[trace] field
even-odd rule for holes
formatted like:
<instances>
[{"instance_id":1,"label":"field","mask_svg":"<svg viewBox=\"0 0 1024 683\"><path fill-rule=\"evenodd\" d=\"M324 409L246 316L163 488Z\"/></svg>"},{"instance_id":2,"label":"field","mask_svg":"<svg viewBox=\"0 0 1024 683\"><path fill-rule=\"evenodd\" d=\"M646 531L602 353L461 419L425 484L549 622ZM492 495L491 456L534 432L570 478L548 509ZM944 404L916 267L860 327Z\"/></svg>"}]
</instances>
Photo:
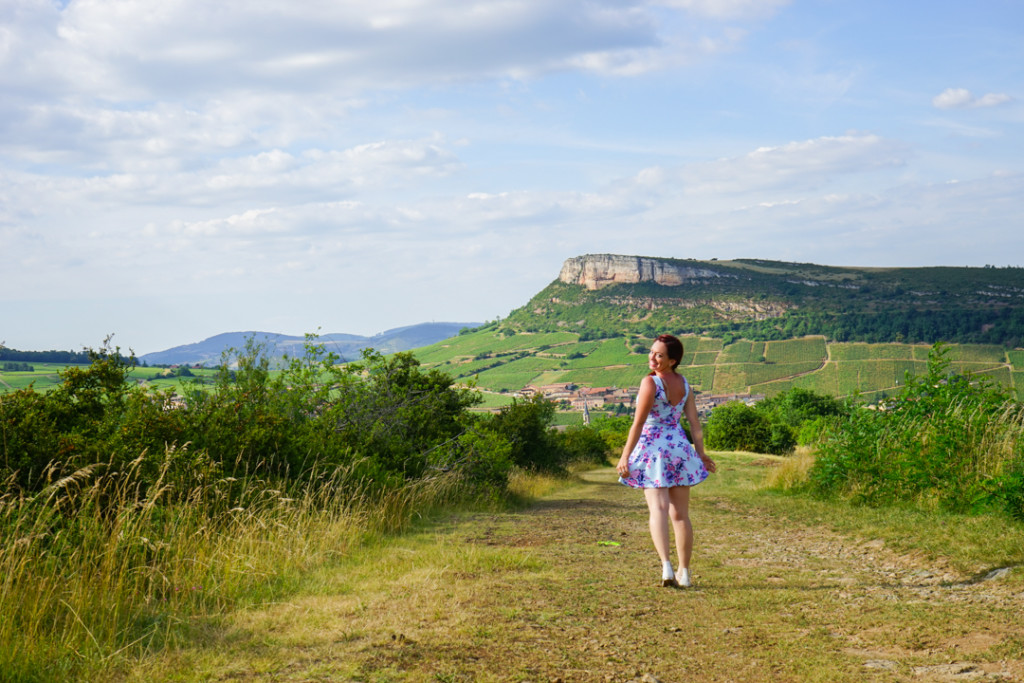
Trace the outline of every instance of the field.
<instances>
[{"instance_id":1,"label":"field","mask_svg":"<svg viewBox=\"0 0 1024 683\"><path fill-rule=\"evenodd\" d=\"M34 363L30 364L35 370L31 372L23 371L10 372L0 371L0 392L23 389L31 385L37 390L46 391L59 384L58 373L66 367L62 364Z\"/></svg>"},{"instance_id":2,"label":"field","mask_svg":"<svg viewBox=\"0 0 1024 683\"><path fill-rule=\"evenodd\" d=\"M10 372L0 370L0 393L19 390L30 386L37 391L49 391L60 384L60 373L72 367L88 367L83 365L75 366L47 363L29 363L35 370ZM129 374L129 378L138 384L158 390L174 389L179 392L185 383L211 383L217 375L217 369L195 368L188 369L192 376L178 376L172 370L156 367L134 367Z\"/></svg>"},{"instance_id":3,"label":"field","mask_svg":"<svg viewBox=\"0 0 1024 683\"><path fill-rule=\"evenodd\" d=\"M756 342L741 339L723 346L721 339L683 337L685 352L680 369L698 391L711 394L760 393L772 396L793 385L840 397L859 395L870 400L896 391L908 374L915 376L925 373L930 346L902 344L829 343L821 336L782 341ZM646 354L636 351L649 345L650 339L618 338L601 341L573 342L570 332L557 337L557 346L540 352L534 344L554 341L550 335L516 335L502 339L493 348L512 355L469 362L447 365L436 345L420 358L427 364L466 378L475 377L479 386L513 393L528 384L576 383L588 386L634 387L646 371ZM1007 350L989 345L948 345L952 369L958 372L984 375L1024 396L1024 350ZM486 348L482 340L464 340L450 346L449 352ZM491 334L472 333L469 337L495 336Z\"/></svg>"},{"instance_id":4,"label":"field","mask_svg":"<svg viewBox=\"0 0 1024 683\"><path fill-rule=\"evenodd\" d=\"M919 376L925 371L931 346L916 344L827 343L822 336L779 341L757 342L741 339L725 345L721 339L683 335L684 355L680 370L698 391L711 394L762 393L771 396L796 386L840 397L859 395L870 400L893 392L904 382L906 375ZM494 396L516 393L529 384L539 385L563 382L595 387L634 387L646 373L647 353L651 339L633 336L579 342L579 335L571 332L501 335L491 330L468 333L413 351L422 364L493 393L482 406L489 409L500 405ZM1024 349L1008 350L992 345L952 345L947 353L953 370L988 377L1024 398ZM0 372L0 393L29 386L44 392L56 385L61 365L35 364L35 372ZM193 369L194 378L160 377L160 368L134 368L132 378L148 387L180 390L184 382L211 381L216 370Z\"/></svg>"}]
</instances>

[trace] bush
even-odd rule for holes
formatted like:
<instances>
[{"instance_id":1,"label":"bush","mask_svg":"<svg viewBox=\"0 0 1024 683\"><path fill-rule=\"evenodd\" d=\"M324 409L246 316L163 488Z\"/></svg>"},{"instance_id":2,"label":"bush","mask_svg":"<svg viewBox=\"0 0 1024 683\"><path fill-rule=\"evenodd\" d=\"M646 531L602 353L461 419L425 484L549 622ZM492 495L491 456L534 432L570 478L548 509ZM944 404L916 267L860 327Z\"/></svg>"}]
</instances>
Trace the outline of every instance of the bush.
<instances>
[{"instance_id":1,"label":"bush","mask_svg":"<svg viewBox=\"0 0 1024 683\"><path fill-rule=\"evenodd\" d=\"M775 423L770 425L768 446L767 447L767 452L773 454L780 455L789 453L793 451L796 445L796 431L786 423Z\"/></svg>"},{"instance_id":2,"label":"bush","mask_svg":"<svg viewBox=\"0 0 1024 683\"><path fill-rule=\"evenodd\" d=\"M706 447L719 450L740 450L764 453L770 452L771 426L767 417L752 407L738 401L731 401L715 408L710 415L704 432Z\"/></svg>"},{"instance_id":3,"label":"bush","mask_svg":"<svg viewBox=\"0 0 1024 683\"><path fill-rule=\"evenodd\" d=\"M810 446L820 441L825 438L829 431L841 423L844 417L838 416L829 417L819 416L807 420L802 423L797 430L796 437L797 445L802 446Z\"/></svg>"},{"instance_id":4,"label":"bush","mask_svg":"<svg viewBox=\"0 0 1024 683\"><path fill-rule=\"evenodd\" d=\"M504 439L510 446L510 458L515 465L528 469L535 469L547 471L562 471L568 462L568 458L557 437L550 428L556 409L555 404L539 395L527 399L513 399L512 404L504 406L497 413L480 424L482 428L489 430Z\"/></svg>"},{"instance_id":5,"label":"bush","mask_svg":"<svg viewBox=\"0 0 1024 683\"><path fill-rule=\"evenodd\" d=\"M798 387L792 387L786 391L773 397L765 399L757 404L755 408L767 415L772 423L783 423L797 429L803 422L819 417L836 416L848 414L850 408L833 397Z\"/></svg>"},{"instance_id":6,"label":"bush","mask_svg":"<svg viewBox=\"0 0 1024 683\"><path fill-rule=\"evenodd\" d=\"M826 432L809 477L814 488L822 494L839 494L872 504L909 504L963 513L998 508L1024 520L1024 408L986 378L979 379L950 372L945 347L939 343L930 351L927 375L917 378L909 376L897 397L876 410L861 407Z\"/></svg>"},{"instance_id":7,"label":"bush","mask_svg":"<svg viewBox=\"0 0 1024 683\"><path fill-rule=\"evenodd\" d=\"M564 457L567 463L583 463L599 465L606 464L608 459L609 446L597 428L587 425L576 425L568 427L564 432L556 432L556 439L560 442L559 446L564 452Z\"/></svg>"}]
</instances>

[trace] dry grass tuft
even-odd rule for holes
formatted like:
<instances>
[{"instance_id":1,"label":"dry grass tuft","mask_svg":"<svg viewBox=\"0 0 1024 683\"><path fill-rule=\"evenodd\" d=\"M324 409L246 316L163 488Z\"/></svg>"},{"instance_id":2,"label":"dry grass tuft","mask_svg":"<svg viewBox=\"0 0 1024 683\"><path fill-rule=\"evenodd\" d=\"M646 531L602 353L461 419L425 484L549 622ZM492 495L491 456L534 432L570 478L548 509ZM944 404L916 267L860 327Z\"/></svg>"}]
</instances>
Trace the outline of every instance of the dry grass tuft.
<instances>
[{"instance_id":1,"label":"dry grass tuft","mask_svg":"<svg viewBox=\"0 0 1024 683\"><path fill-rule=\"evenodd\" d=\"M809 472L815 461L815 454L812 448L805 446L799 446L793 455L779 460L775 466L768 470L765 482L765 487L787 491L800 488L807 484L809 477Z\"/></svg>"}]
</instances>

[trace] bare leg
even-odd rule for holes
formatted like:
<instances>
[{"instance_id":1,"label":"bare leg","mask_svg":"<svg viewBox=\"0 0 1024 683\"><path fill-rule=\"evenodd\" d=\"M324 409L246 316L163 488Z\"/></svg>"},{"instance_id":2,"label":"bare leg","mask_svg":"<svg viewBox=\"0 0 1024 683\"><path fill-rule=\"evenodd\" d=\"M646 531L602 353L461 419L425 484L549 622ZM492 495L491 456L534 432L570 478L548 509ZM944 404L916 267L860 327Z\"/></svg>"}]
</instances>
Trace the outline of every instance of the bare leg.
<instances>
[{"instance_id":1,"label":"bare leg","mask_svg":"<svg viewBox=\"0 0 1024 683\"><path fill-rule=\"evenodd\" d=\"M669 507L669 514L674 529L679 565L679 569L689 569L693 545L693 531L688 512L689 498L689 486L678 486L668 489Z\"/></svg>"},{"instance_id":2,"label":"bare leg","mask_svg":"<svg viewBox=\"0 0 1024 683\"><path fill-rule=\"evenodd\" d=\"M644 490L645 496L649 509L649 522L651 536L656 550L662 562L670 561L668 519L670 505L669 490L661 488L649 488Z\"/></svg>"}]
</instances>

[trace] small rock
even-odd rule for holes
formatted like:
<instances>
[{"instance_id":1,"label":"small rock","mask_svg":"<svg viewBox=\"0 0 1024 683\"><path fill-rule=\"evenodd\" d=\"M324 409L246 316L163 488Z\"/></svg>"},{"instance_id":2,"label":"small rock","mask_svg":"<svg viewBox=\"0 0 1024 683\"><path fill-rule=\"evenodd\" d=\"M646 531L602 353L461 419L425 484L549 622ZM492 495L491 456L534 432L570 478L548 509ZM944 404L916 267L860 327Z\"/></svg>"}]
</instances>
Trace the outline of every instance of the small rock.
<instances>
[{"instance_id":1,"label":"small rock","mask_svg":"<svg viewBox=\"0 0 1024 683\"><path fill-rule=\"evenodd\" d=\"M1012 568L1010 567L1003 567L991 571L982 579L986 581L997 579L1007 575L1011 572Z\"/></svg>"},{"instance_id":2,"label":"small rock","mask_svg":"<svg viewBox=\"0 0 1024 683\"><path fill-rule=\"evenodd\" d=\"M640 680L641 680L641 683L661 683L658 678L648 673L645 673Z\"/></svg>"},{"instance_id":3,"label":"small rock","mask_svg":"<svg viewBox=\"0 0 1024 683\"><path fill-rule=\"evenodd\" d=\"M864 663L864 668L894 671L897 669L897 664L889 660L881 660L877 659L875 660L869 660Z\"/></svg>"},{"instance_id":4,"label":"small rock","mask_svg":"<svg viewBox=\"0 0 1024 683\"><path fill-rule=\"evenodd\" d=\"M976 665L968 663L952 663L940 665L914 667L912 671L917 676L934 676L947 678L953 680L968 680L978 678L985 676L985 672Z\"/></svg>"}]
</instances>

